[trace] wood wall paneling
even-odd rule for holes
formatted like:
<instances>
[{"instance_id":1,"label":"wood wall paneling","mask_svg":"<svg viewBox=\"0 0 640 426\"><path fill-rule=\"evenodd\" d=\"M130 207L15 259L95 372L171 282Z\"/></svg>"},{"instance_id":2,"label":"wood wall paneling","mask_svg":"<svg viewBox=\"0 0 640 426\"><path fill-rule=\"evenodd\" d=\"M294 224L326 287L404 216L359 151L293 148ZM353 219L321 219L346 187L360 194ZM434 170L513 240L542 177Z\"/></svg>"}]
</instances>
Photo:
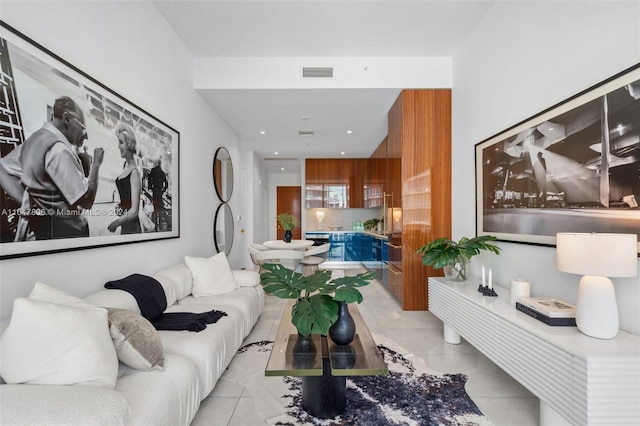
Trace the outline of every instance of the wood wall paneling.
<instances>
[{"instance_id":1,"label":"wood wall paneling","mask_svg":"<svg viewBox=\"0 0 640 426\"><path fill-rule=\"evenodd\" d=\"M278 186L276 189L276 215L287 213L291 214L301 223L301 186ZM276 219L276 239L282 239L285 231ZM301 227L297 226L292 231L293 239L301 239Z\"/></svg>"},{"instance_id":2,"label":"wood wall paneling","mask_svg":"<svg viewBox=\"0 0 640 426\"><path fill-rule=\"evenodd\" d=\"M441 270L433 270L424 266L420 255L416 254L416 250L433 239L444 236L450 238L451 232L451 91L447 89L427 90L404 90L389 113L389 151L397 150L396 139L401 141L401 162L400 166L401 178L402 234L402 306L404 310L424 310L428 308L427 276L441 276Z\"/></svg>"}]
</instances>

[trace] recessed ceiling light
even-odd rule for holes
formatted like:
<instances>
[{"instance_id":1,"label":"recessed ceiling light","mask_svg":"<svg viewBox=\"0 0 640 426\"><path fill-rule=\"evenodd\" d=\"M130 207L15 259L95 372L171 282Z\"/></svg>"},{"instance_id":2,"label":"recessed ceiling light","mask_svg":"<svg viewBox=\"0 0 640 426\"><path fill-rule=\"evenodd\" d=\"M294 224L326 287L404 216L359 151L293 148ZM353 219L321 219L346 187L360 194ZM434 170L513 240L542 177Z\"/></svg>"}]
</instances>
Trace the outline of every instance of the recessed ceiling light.
<instances>
[{"instance_id":1,"label":"recessed ceiling light","mask_svg":"<svg viewBox=\"0 0 640 426\"><path fill-rule=\"evenodd\" d=\"M344 155L345 155L345 152L343 151L339 154Z\"/></svg>"},{"instance_id":2,"label":"recessed ceiling light","mask_svg":"<svg viewBox=\"0 0 640 426\"><path fill-rule=\"evenodd\" d=\"M278 152L274 152L274 155L278 155L279 153Z\"/></svg>"},{"instance_id":3,"label":"recessed ceiling light","mask_svg":"<svg viewBox=\"0 0 640 426\"><path fill-rule=\"evenodd\" d=\"M352 131L351 130L347 130L347 134L352 134Z\"/></svg>"},{"instance_id":4,"label":"recessed ceiling light","mask_svg":"<svg viewBox=\"0 0 640 426\"><path fill-rule=\"evenodd\" d=\"M265 133L266 135L266 131L262 130L261 129L260 134L264 135Z\"/></svg>"},{"instance_id":5,"label":"recessed ceiling light","mask_svg":"<svg viewBox=\"0 0 640 426\"><path fill-rule=\"evenodd\" d=\"M280 170L283 171L286 169L283 167L282 166Z\"/></svg>"}]
</instances>

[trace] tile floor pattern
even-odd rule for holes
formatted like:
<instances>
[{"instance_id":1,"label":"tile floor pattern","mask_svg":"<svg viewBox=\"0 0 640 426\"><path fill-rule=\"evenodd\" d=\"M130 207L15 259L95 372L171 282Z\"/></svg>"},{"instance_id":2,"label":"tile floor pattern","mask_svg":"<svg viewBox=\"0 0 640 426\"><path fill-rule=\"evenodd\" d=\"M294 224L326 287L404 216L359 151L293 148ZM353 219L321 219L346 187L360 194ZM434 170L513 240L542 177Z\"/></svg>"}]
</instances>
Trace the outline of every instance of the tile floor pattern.
<instances>
[{"instance_id":1,"label":"tile floor pattern","mask_svg":"<svg viewBox=\"0 0 640 426\"><path fill-rule=\"evenodd\" d=\"M539 422L539 400L532 394L464 340L460 345L449 345L443 341L443 323L428 311L402 311L398 303L379 282L374 281L368 286L361 288L364 300L359 309L372 334L390 339L416 357L422 358L432 370L444 373L464 373L470 377L465 389L483 413L497 426L537 426ZM225 378L225 372L217 383L213 391L202 403L191 426L231 425L242 426L267 425L259 415L254 405L252 395L241 385ZM244 344L264 340L274 340L284 306L284 300L267 295L263 314ZM347 274L362 272L357 270L346 270Z\"/></svg>"}]
</instances>

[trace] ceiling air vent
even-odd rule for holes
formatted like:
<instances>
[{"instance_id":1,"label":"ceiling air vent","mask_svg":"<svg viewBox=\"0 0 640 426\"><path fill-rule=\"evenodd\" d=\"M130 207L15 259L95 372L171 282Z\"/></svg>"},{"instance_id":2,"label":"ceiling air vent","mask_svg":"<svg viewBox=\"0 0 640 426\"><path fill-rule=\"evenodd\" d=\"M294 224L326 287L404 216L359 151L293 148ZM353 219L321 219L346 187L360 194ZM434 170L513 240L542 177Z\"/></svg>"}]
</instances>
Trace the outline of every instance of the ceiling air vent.
<instances>
[{"instance_id":1,"label":"ceiling air vent","mask_svg":"<svg viewBox=\"0 0 640 426\"><path fill-rule=\"evenodd\" d=\"M303 67L303 78L333 78L333 67Z\"/></svg>"},{"instance_id":2,"label":"ceiling air vent","mask_svg":"<svg viewBox=\"0 0 640 426\"><path fill-rule=\"evenodd\" d=\"M314 130L298 130L299 137L300 136L313 136L314 134Z\"/></svg>"}]
</instances>

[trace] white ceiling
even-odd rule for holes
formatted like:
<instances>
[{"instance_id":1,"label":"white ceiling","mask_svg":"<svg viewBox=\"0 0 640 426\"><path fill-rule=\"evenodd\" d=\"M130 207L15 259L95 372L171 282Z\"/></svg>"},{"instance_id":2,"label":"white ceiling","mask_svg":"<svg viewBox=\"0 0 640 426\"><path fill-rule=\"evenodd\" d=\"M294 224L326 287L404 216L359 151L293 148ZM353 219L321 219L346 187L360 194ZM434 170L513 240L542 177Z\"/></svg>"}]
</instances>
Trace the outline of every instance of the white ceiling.
<instances>
[{"instance_id":1,"label":"white ceiling","mask_svg":"<svg viewBox=\"0 0 640 426\"><path fill-rule=\"evenodd\" d=\"M299 0L279 1L155 0L155 6L196 58L225 58L396 57L404 58L451 57L495 1L454 0L444 1L417 0L409 1L383 1ZM234 87L198 90L239 136L243 149L252 149L262 158L338 158L342 150L347 157L368 157L385 137L387 130L387 113L402 88L397 87L349 89L314 88L304 89L240 88ZM279 172L282 166L286 172L299 172L299 161L270 161L266 162L268 172ZM299 136L298 130L314 130L314 136Z\"/></svg>"}]
</instances>

